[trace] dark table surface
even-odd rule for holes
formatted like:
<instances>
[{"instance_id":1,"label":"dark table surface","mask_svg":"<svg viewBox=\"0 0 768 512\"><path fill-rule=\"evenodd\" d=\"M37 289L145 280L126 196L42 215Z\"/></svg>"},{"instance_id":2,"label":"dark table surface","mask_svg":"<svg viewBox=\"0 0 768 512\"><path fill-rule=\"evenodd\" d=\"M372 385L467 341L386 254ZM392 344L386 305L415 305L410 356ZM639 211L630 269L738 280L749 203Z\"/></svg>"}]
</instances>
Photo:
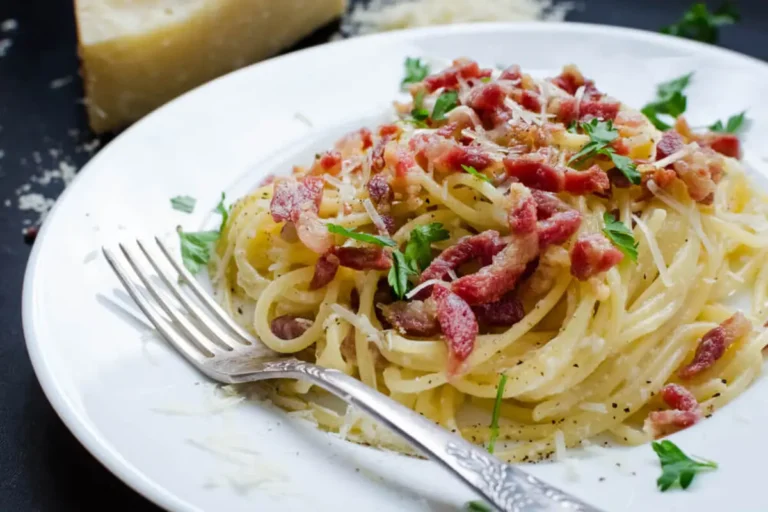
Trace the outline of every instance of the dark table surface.
<instances>
[{"instance_id":1,"label":"dark table surface","mask_svg":"<svg viewBox=\"0 0 768 512\"><path fill-rule=\"evenodd\" d=\"M30 247L25 245L21 231L27 223L36 221L39 215L17 209L17 189L30 181L30 177L63 161L79 168L90 158L94 136L88 130L80 99L82 92L77 73L76 40L71 0L0 0L0 20L15 19L19 23L16 31L0 34L0 40L10 36L12 44L5 57L0 57L0 150L5 153L0 160L0 511L36 511L105 510L141 512L159 510L127 487L98 463L65 428L45 398L32 370L25 347L21 324L21 287ZM582 9L569 14L568 20L618 25L654 30L675 20L690 4L690 0L582 0ZM721 45L768 61L768 0L741 0L738 4L743 17L739 25L722 29ZM58 181L45 186L35 183L30 192L40 191L54 198L62 186ZM338 27L328 27L305 42L302 46L323 42ZM52 89L52 81L72 76L72 81ZM110 137L100 137L102 146Z\"/></svg>"}]
</instances>

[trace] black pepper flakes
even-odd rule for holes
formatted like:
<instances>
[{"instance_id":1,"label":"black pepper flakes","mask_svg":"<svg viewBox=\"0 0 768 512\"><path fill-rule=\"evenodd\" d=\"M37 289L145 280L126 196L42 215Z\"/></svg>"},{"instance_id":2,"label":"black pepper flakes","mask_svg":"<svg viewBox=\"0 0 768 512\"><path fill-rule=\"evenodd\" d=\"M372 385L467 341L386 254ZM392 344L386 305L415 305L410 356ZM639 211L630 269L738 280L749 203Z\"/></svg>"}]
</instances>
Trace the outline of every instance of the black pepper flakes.
<instances>
[{"instance_id":1,"label":"black pepper flakes","mask_svg":"<svg viewBox=\"0 0 768 512\"><path fill-rule=\"evenodd\" d=\"M616 409L618 406L618 404L616 403L612 403L612 408Z\"/></svg>"},{"instance_id":2,"label":"black pepper flakes","mask_svg":"<svg viewBox=\"0 0 768 512\"><path fill-rule=\"evenodd\" d=\"M630 409L631 408L628 407L624 408L624 412L627 413L631 412L630 411Z\"/></svg>"}]
</instances>

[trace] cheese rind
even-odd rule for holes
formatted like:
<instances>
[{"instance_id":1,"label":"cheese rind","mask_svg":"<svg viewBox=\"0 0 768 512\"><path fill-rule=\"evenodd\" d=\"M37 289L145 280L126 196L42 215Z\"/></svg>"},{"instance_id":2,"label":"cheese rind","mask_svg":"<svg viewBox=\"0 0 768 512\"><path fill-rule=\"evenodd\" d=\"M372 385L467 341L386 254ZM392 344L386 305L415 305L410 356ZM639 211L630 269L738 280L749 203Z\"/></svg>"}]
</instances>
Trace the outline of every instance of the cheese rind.
<instances>
[{"instance_id":1,"label":"cheese rind","mask_svg":"<svg viewBox=\"0 0 768 512\"><path fill-rule=\"evenodd\" d=\"M343 13L346 7L345 0L76 0L79 46L86 97L85 102L91 127L97 133L118 129L140 118L161 105L196 86L235 69L268 57L291 45Z\"/></svg>"}]
</instances>

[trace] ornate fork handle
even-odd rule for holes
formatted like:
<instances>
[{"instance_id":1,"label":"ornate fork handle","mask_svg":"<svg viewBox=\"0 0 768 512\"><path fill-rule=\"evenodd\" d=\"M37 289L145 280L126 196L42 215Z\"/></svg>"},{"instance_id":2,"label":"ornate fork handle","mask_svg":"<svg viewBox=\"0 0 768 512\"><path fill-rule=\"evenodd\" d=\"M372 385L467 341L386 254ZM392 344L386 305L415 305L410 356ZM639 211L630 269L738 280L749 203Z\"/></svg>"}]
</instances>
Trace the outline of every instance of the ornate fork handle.
<instances>
[{"instance_id":1,"label":"ornate fork handle","mask_svg":"<svg viewBox=\"0 0 768 512\"><path fill-rule=\"evenodd\" d=\"M249 381L277 378L290 378L309 380L367 413L403 437L414 447L456 475L497 508L506 512L569 511L588 512L601 511L527 474L520 469L502 462L482 449L445 430L417 413L340 371L323 368L313 364L295 360L281 360L256 364L256 373L250 373L237 380Z\"/></svg>"}]
</instances>

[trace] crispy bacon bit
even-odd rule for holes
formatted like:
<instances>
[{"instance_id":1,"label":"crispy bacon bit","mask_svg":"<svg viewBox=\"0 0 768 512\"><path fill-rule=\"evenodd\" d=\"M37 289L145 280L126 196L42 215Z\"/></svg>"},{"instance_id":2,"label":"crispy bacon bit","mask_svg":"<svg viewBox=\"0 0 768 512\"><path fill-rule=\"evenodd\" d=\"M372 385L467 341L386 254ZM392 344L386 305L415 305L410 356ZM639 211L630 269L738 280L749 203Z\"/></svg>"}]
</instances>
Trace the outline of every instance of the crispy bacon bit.
<instances>
[{"instance_id":1,"label":"crispy bacon bit","mask_svg":"<svg viewBox=\"0 0 768 512\"><path fill-rule=\"evenodd\" d=\"M324 185L323 178L309 176L298 182L291 178L279 178L275 180L273 196L270 205L270 212L275 222L289 221L294 223L299 239L311 250L319 254L323 254L333 245L333 237L328 231L325 225L320 219L318 215Z\"/></svg>"},{"instance_id":2,"label":"crispy bacon bit","mask_svg":"<svg viewBox=\"0 0 768 512\"><path fill-rule=\"evenodd\" d=\"M741 312L737 312L718 326L706 333L701 339L698 345L692 362L680 370L677 374L684 379L689 379L709 368L723 355L728 346L738 339L748 334L752 328L751 323Z\"/></svg>"},{"instance_id":3,"label":"crispy bacon bit","mask_svg":"<svg viewBox=\"0 0 768 512\"><path fill-rule=\"evenodd\" d=\"M495 82L475 86L470 92L465 103L481 115L488 112L491 112L503 106L504 100L511 91L511 87L507 84Z\"/></svg>"},{"instance_id":4,"label":"crispy bacon bit","mask_svg":"<svg viewBox=\"0 0 768 512\"><path fill-rule=\"evenodd\" d=\"M395 124L383 124L378 129L378 136L383 137L391 136L395 138L399 138L399 137L402 132L402 128Z\"/></svg>"},{"instance_id":5,"label":"crispy bacon bit","mask_svg":"<svg viewBox=\"0 0 768 512\"><path fill-rule=\"evenodd\" d=\"M670 434L693 425L702 418L702 413L696 398L685 388L676 384L669 384L662 389L661 394L663 400L672 409L651 412L644 426L644 430L657 438Z\"/></svg>"},{"instance_id":6,"label":"crispy bacon bit","mask_svg":"<svg viewBox=\"0 0 768 512\"><path fill-rule=\"evenodd\" d=\"M460 126L458 122L452 121L446 124L440 128L435 132L438 136L443 137L447 139L453 139L457 138L460 134Z\"/></svg>"},{"instance_id":7,"label":"crispy bacon bit","mask_svg":"<svg viewBox=\"0 0 768 512\"><path fill-rule=\"evenodd\" d=\"M537 190L531 190L532 194L537 206L539 245L542 252L548 245L558 245L563 243L579 229L581 222L581 214L552 194Z\"/></svg>"},{"instance_id":8,"label":"crispy bacon bit","mask_svg":"<svg viewBox=\"0 0 768 512\"><path fill-rule=\"evenodd\" d=\"M679 178L685 183L691 199L703 204L709 204L713 203L716 185L721 179L723 172L723 158L710 148L701 148L690 153L671 165Z\"/></svg>"},{"instance_id":9,"label":"crispy bacon bit","mask_svg":"<svg viewBox=\"0 0 768 512\"><path fill-rule=\"evenodd\" d=\"M507 218L511 233L520 235L531 233L535 231L537 227L537 222L536 203L528 189L519 185L512 185L510 191L508 201L510 205L507 211Z\"/></svg>"},{"instance_id":10,"label":"crispy bacon bit","mask_svg":"<svg viewBox=\"0 0 768 512\"><path fill-rule=\"evenodd\" d=\"M513 289L520 277L526 270L528 263L536 257L539 251L538 234L534 232L526 234L515 236L505 249L494 256L492 264L485 266L475 273L461 277L452 283L452 290L470 305L484 304L497 301L505 294Z\"/></svg>"},{"instance_id":11,"label":"crispy bacon bit","mask_svg":"<svg viewBox=\"0 0 768 512\"><path fill-rule=\"evenodd\" d=\"M390 255L380 247L334 247L332 250L333 254L339 259L339 265L356 270L388 270L391 266L392 261Z\"/></svg>"},{"instance_id":12,"label":"crispy bacon bit","mask_svg":"<svg viewBox=\"0 0 768 512\"><path fill-rule=\"evenodd\" d=\"M661 160L683 149L685 145L685 142L682 136L677 132L673 130L669 130L664 132L656 147L656 161Z\"/></svg>"},{"instance_id":13,"label":"crispy bacon bit","mask_svg":"<svg viewBox=\"0 0 768 512\"><path fill-rule=\"evenodd\" d=\"M659 187L664 188L669 187L677 177L677 173L672 169L665 168L661 169L650 166L647 171L642 165L637 167L642 173L642 185L647 188L647 182L652 179ZM621 171L615 170L619 172Z\"/></svg>"},{"instance_id":14,"label":"crispy bacon bit","mask_svg":"<svg viewBox=\"0 0 768 512\"><path fill-rule=\"evenodd\" d=\"M435 302L436 306L438 323L447 343L449 352L448 372L451 376L459 373L461 364L472 352L479 329L476 317L468 304L460 297L444 286L433 286L432 298Z\"/></svg>"},{"instance_id":15,"label":"crispy bacon bit","mask_svg":"<svg viewBox=\"0 0 768 512\"><path fill-rule=\"evenodd\" d=\"M549 192L559 192L566 191L573 195L584 195L592 193L602 193L609 189L610 183L607 175L597 164L585 171L578 171L556 167L547 163L541 155L526 155L521 157L506 157L503 162L508 175L515 178L528 187Z\"/></svg>"},{"instance_id":16,"label":"crispy bacon bit","mask_svg":"<svg viewBox=\"0 0 768 512\"><path fill-rule=\"evenodd\" d=\"M401 334L427 337L432 336L440 332L440 327L437 321L437 313L435 301L429 297L426 301L416 300L408 302L402 301L398 301L388 305L379 304L378 307L382 312L385 319Z\"/></svg>"},{"instance_id":17,"label":"crispy bacon bit","mask_svg":"<svg viewBox=\"0 0 768 512\"><path fill-rule=\"evenodd\" d=\"M392 189L389 183L388 177L384 174L375 174L369 181L367 185L369 196L373 204L377 207L390 204L394 197Z\"/></svg>"},{"instance_id":18,"label":"crispy bacon bit","mask_svg":"<svg viewBox=\"0 0 768 512\"><path fill-rule=\"evenodd\" d=\"M442 252L422 273L420 282L436 279L445 279L450 270L454 270L463 264L475 259L479 259L487 264L505 246L499 237L499 232L488 230L476 235L463 237L455 244Z\"/></svg>"},{"instance_id":19,"label":"crispy bacon bit","mask_svg":"<svg viewBox=\"0 0 768 512\"><path fill-rule=\"evenodd\" d=\"M321 256L316 262L313 276L309 286L309 290L316 290L324 287L333 280L338 270L340 263L339 258L334 254L329 252Z\"/></svg>"},{"instance_id":20,"label":"crispy bacon bit","mask_svg":"<svg viewBox=\"0 0 768 512\"><path fill-rule=\"evenodd\" d=\"M511 94L511 98L517 103L525 109L534 112L541 112L542 108L541 100L540 96L532 91L521 89L515 89Z\"/></svg>"},{"instance_id":21,"label":"crispy bacon bit","mask_svg":"<svg viewBox=\"0 0 768 512\"><path fill-rule=\"evenodd\" d=\"M522 73L520 67L517 65L512 65L504 70L500 75L499 80L521 81L522 77Z\"/></svg>"},{"instance_id":22,"label":"crispy bacon bit","mask_svg":"<svg viewBox=\"0 0 768 512\"><path fill-rule=\"evenodd\" d=\"M578 112L577 109L577 102L575 98L555 98L550 104L548 110L557 115L558 120L566 124L570 123L577 120L584 121L594 118L602 120L611 120L615 119L619 111L620 103L616 102L587 100L583 99L578 105Z\"/></svg>"},{"instance_id":23,"label":"crispy bacon bit","mask_svg":"<svg viewBox=\"0 0 768 512\"><path fill-rule=\"evenodd\" d=\"M606 192L610 187L610 181L607 174L597 165L595 165L584 171L566 170L565 177L564 190L573 195L585 195L593 193L600 194Z\"/></svg>"},{"instance_id":24,"label":"crispy bacon bit","mask_svg":"<svg viewBox=\"0 0 768 512\"><path fill-rule=\"evenodd\" d=\"M480 323L489 326L511 326L518 322L526 315L521 302L511 294L506 294L499 300L495 302L473 306L472 309Z\"/></svg>"},{"instance_id":25,"label":"crispy bacon bit","mask_svg":"<svg viewBox=\"0 0 768 512\"><path fill-rule=\"evenodd\" d=\"M417 165L412 153L406 149L393 142L389 142L384 148L383 153L383 158L386 166L394 170L396 179L405 177L408 172Z\"/></svg>"},{"instance_id":26,"label":"crispy bacon bit","mask_svg":"<svg viewBox=\"0 0 768 512\"><path fill-rule=\"evenodd\" d=\"M491 76L492 70L488 69L480 69L477 62L467 59L458 59L453 61L452 66L438 73L429 76L424 79L423 83L426 88L427 92L431 93L440 88L453 89L457 88L459 83L459 78L464 80L477 79Z\"/></svg>"},{"instance_id":27,"label":"crispy bacon bit","mask_svg":"<svg viewBox=\"0 0 768 512\"><path fill-rule=\"evenodd\" d=\"M373 145L372 132L367 128L361 128L361 129L348 133L336 142L335 148L343 158L348 158L352 156L361 154L365 150Z\"/></svg>"},{"instance_id":28,"label":"crispy bacon bit","mask_svg":"<svg viewBox=\"0 0 768 512\"><path fill-rule=\"evenodd\" d=\"M463 165L472 167L479 171L491 165L493 159L488 153L477 147L470 147L461 145L454 140L434 135L423 134L412 138L409 142L410 149L415 152L416 159L423 169L433 168L436 172L443 173L463 172Z\"/></svg>"},{"instance_id":29,"label":"crispy bacon bit","mask_svg":"<svg viewBox=\"0 0 768 512\"><path fill-rule=\"evenodd\" d=\"M619 263L623 258L623 253L613 246L609 240L601 234L586 234L579 237L575 243L570 253L571 261L571 274L579 280L584 281L595 275L608 270Z\"/></svg>"},{"instance_id":30,"label":"crispy bacon bit","mask_svg":"<svg viewBox=\"0 0 768 512\"><path fill-rule=\"evenodd\" d=\"M315 176L320 176L324 174L338 175L341 171L342 165L342 154L337 150L332 150L318 155L308 173Z\"/></svg>"},{"instance_id":31,"label":"crispy bacon bit","mask_svg":"<svg viewBox=\"0 0 768 512\"><path fill-rule=\"evenodd\" d=\"M709 147L715 151L725 156L736 158L739 158L741 153L740 144L738 137L732 134L710 133L698 138L698 142L703 145Z\"/></svg>"},{"instance_id":32,"label":"crispy bacon bit","mask_svg":"<svg viewBox=\"0 0 768 512\"><path fill-rule=\"evenodd\" d=\"M290 315L284 315L275 318L271 321L270 328L273 334L279 338L285 340L289 340L294 339L300 336L313 325L313 321L308 319Z\"/></svg>"},{"instance_id":33,"label":"crispy bacon bit","mask_svg":"<svg viewBox=\"0 0 768 512\"><path fill-rule=\"evenodd\" d=\"M574 64L564 66L560 75L550 80L556 86L572 95L576 93L581 86L585 87L584 99L590 99L601 97L601 94L596 88L592 80L585 79L583 75Z\"/></svg>"},{"instance_id":34,"label":"crispy bacon bit","mask_svg":"<svg viewBox=\"0 0 768 512\"><path fill-rule=\"evenodd\" d=\"M399 139L402 132L402 130L399 126L392 124L379 126L379 138L373 146L371 154L371 166L372 172L377 173L381 171L385 166L384 152L387 145L390 141Z\"/></svg>"}]
</instances>

